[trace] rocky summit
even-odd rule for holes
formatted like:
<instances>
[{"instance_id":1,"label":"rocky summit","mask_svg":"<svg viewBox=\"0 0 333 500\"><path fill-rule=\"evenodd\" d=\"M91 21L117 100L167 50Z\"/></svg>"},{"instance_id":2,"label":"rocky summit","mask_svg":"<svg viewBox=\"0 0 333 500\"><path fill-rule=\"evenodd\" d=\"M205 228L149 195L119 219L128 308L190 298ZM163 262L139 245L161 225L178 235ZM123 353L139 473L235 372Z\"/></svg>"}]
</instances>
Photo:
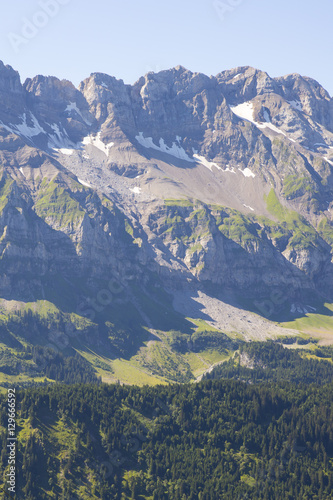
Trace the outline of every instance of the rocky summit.
<instances>
[{"instance_id":1,"label":"rocky summit","mask_svg":"<svg viewBox=\"0 0 333 500\"><path fill-rule=\"evenodd\" d=\"M333 219L333 99L316 80L296 74L275 78L252 67L240 67L209 77L180 67L145 75L132 86L105 74L94 73L76 88L70 81L40 75L21 83L19 73L0 62L0 306L2 313L2 344L26 342L82 352L106 379L128 379L121 373L114 374L120 362L149 377L183 380L193 377L192 365L185 355L190 346L196 352L219 343L299 334L295 322L322 311L332 315L326 305L333 301ZM16 333L13 317L18 320L29 310L35 319L24 332Z\"/></svg>"}]
</instances>

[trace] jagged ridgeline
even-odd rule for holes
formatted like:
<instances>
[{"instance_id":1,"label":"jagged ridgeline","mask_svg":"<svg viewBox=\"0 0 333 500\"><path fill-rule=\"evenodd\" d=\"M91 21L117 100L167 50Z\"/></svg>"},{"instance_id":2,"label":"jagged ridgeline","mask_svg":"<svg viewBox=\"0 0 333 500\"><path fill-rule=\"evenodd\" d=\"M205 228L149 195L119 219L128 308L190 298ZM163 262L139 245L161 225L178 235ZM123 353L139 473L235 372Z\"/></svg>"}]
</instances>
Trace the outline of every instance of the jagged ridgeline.
<instances>
[{"instance_id":1,"label":"jagged ridgeline","mask_svg":"<svg viewBox=\"0 0 333 500\"><path fill-rule=\"evenodd\" d=\"M32 352L39 345L67 371L66 356L77 366L93 366L93 376L106 381L146 384L194 381L216 364L231 358L244 341L293 336L331 342L333 325L332 249L333 239L332 221L333 109L331 96L316 81L296 74L275 78L249 67L236 68L210 77L180 67L144 76L131 86L110 76L94 73L76 88L70 82L52 77L37 76L22 83L17 71L0 63L0 309L1 385L71 379L67 374L38 367Z\"/></svg>"}]
</instances>

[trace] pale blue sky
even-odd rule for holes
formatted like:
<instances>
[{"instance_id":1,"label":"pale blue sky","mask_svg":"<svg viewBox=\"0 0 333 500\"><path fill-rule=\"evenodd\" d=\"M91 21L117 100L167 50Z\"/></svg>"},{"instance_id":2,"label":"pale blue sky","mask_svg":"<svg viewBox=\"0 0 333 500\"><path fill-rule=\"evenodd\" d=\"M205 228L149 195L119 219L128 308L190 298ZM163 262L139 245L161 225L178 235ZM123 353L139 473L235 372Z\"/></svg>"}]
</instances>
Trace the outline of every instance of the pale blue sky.
<instances>
[{"instance_id":1,"label":"pale blue sky","mask_svg":"<svg viewBox=\"0 0 333 500\"><path fill-rule=\"evenodd\" d=\"M277 0L171 0L165 1L143 0L16 0L9 2L2 2L0 24L0 59L19 71L23 80L38 74L53 75L73 81L76 85L92 72L102 72L121 78L127 83L132 83L145 73L169 68L180 64L193 71L200 71L209 75L241 65L250 65L266 71L273 77L295 72L314 77L333 95L332 43L333 0ZM58 11L54 15L43 13L41 5L44 1ZM31 26L27 32L25 19L38 25L38 29Z\"/></svg>"}]
</instances>

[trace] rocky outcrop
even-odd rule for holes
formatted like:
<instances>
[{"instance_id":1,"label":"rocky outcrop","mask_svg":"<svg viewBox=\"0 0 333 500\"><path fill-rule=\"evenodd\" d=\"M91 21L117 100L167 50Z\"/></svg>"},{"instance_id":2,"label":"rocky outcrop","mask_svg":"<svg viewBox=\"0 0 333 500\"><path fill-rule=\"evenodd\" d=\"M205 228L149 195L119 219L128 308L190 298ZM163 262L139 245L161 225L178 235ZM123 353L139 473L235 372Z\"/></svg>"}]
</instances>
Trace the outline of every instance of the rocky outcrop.
<instances>
[{"instance_id":1,"label":"rocky outcrop","mask_svg":"<svg viewBox=\"0 0 333 500\"><path fill-rule=\"evenodd\" d=\"M333 130L332 99L316 81L297 75L272 79L267 73L248 67L237 68L211 77L179 67L158 73L148 73L132 86L105 74L94 73L76 89L70 82L52 77L37 76L21 85L18 73L1 63L0 69L0 158L2 169L0 188L0 215L1 293L8 296L40 297L48 293L50 280L60 277L77 291L77 280L96 287L98 282L117 275L122 282L129 276L140 285L156 275L176 288L191 280L197 285L205 284L263 297L273 288L292 294L296 291L333 295L331 252L333 230L330 209L333 203Z\"/></svg>"},{"instance_id":2,"label":"rocky outcrop","mask_svg":"<svg viewBox=\"0 0 333 500\"><path fill-rule=\"evenodd\" d=\"M63 131L67 134L70 140L74 143L78 142L83 136L87 135L89 130L93 123L94 119L89 110L89 106L81 92L78 91L71 82L53 77L46 77L39 75L32 79L27 79L24 84L24 88L26 95L26 101L30 111L37 119L43 128L54 134L54 125L58 126L59 132Z\"/></svg>"},{"instance_id":3,"label":"rocky outcrop","mask_svg":"<svg viewBox=\"0 0 333 500\"><path fill-rule=\"evenodd\" d=\"M10 123L16 123L18 116L24 111L24 92L21 83L19 73L12 68L11 66L5 65L0 60L0 121L5 124Z\"/></svg>"}]
</instances>

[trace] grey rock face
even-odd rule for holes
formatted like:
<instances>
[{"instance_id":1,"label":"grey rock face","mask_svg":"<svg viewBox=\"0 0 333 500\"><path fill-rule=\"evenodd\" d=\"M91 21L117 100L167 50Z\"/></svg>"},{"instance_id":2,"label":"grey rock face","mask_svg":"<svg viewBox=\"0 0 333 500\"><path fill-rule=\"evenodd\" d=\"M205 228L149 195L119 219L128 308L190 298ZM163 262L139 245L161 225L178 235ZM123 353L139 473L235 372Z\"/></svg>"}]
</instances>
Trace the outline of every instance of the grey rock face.
<instances>
[{"instance_id":1,"label":"grey rock face","mask_svg":"<svg viewBox=\"0 0 333 500\"><path fill-rule=\"evenodd\" d=\"M63 129L67 132L70 139L75 143L89 130L88 125L91 125L94 120L90 113L88 104L80 92L74 86L71 82L64 80L61 81L54 77L37 76L36 78L26 80L24 87L26 94L26 102L31 112L45 128L50 128L50 125L60 123Z\"/></svg>"},{"instance_id":2,"label":"grey rock face","mask_svg":"<svg viewBox=\"0 0 333 500\"><path fill-rule=\"evenodd\" d=\"M330 209L333 205L333 114L332 99L318 83L300 75L272 78L264 72L248 67L236 68L213 77L191 72L180 66L171 70L147 74L132 85L100 73L93 74L76 89L70 82L52 77L37 76L21 85L19 75L11 68L0 63L0 158L2 167L0 221L1 293L42 296L50 276L61 275L71 284L82 275L89 284L110 277L131 275L144 282L149 273L155 273L177 286L188 280L263 297L273 287L292 292L297 289L332 296L331 270L333 231ZM276 197L273 206L269 206L267 197L274 190ZM32 287L27 276L35 276Z\"/></svg>"},{"instance_id":3,"label":"grey rock face","mask_svg":"<svg viewBox=\"0 0 333 500\"><path fill-rule=\"evenodd\" d=\"M11 66L5 65L0 60L0 89L3 94L13 94L20 95L22 92L22 85L21 85L19 73L12 68Z\"/></svg>"},{"instance_id":4,"label":"grey rock face","mask_svg":"<svg viewBox=\"0 0 333 500\"><path fill-rule=\"evenodd\" d=\"M5 65L0 61L0 119L3 123L10 122L14 122L24 107L24 94L20 79L19 72L14 71L12 67Z\"/></svg>"}]
</instances>

